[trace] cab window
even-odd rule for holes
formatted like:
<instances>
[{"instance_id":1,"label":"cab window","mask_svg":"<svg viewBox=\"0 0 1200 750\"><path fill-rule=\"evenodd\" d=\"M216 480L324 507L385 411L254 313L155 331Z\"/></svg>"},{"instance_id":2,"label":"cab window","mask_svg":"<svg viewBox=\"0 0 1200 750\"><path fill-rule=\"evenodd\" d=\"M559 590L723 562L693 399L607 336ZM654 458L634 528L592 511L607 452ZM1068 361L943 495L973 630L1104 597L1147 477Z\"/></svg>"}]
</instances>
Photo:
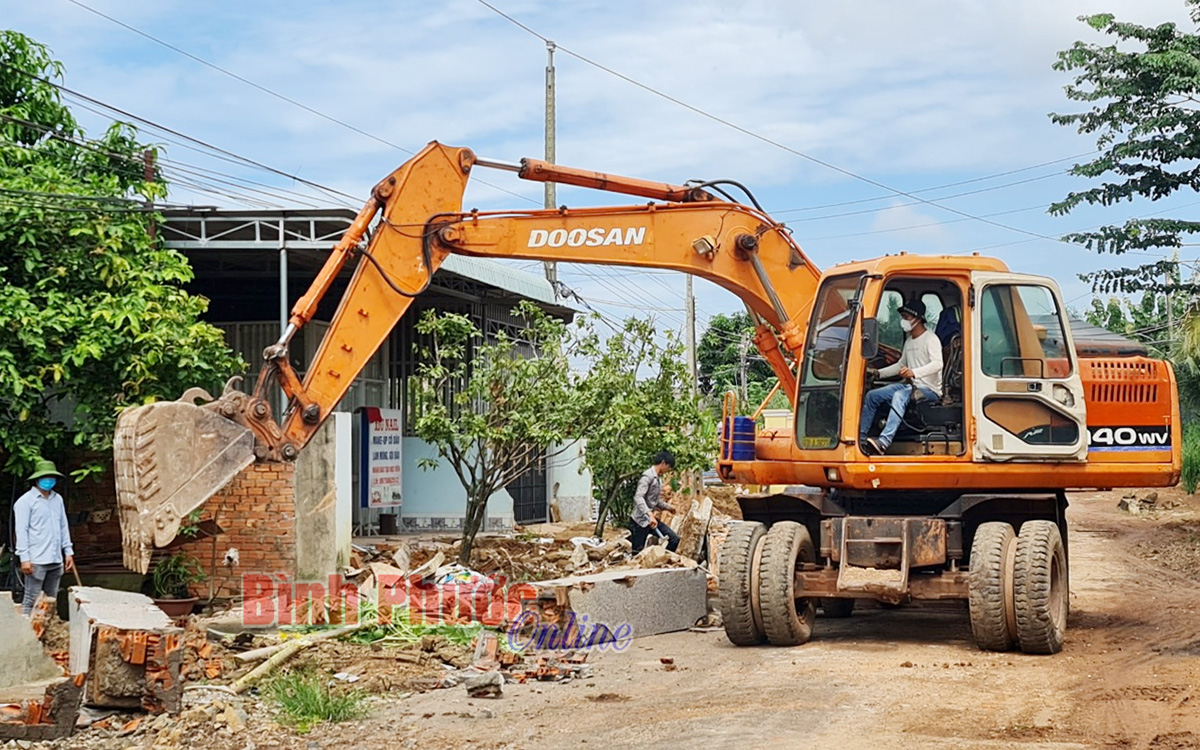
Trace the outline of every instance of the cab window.
<instances>
[{"instance_id":1,"label":"cab window","mask_svg":"<svg viewBox=\"0 0 1200 750\"><path fill-rule=\"evenodd\" d=\"M981 312L981 366L984 374L999 378L1061 378L1071 375L1071 363L1066 344L1063 321L1052 292L1046 286L995 284L986 287L982 295Z\"/></svg>"},{"instance_id":2,"label":"cab window","mask_svg":"<svg viewBox=\"0 0 1200 750\"><path fill-rule=\"evenodd\" d=\"M799 447L806 449L833 448L839 439L845 365L857 308L857 296L862 275L852 275L829 279L821 288L815 305L804 358L799 397L797 401L796 437Z\"/></svg>"}]
</instances>

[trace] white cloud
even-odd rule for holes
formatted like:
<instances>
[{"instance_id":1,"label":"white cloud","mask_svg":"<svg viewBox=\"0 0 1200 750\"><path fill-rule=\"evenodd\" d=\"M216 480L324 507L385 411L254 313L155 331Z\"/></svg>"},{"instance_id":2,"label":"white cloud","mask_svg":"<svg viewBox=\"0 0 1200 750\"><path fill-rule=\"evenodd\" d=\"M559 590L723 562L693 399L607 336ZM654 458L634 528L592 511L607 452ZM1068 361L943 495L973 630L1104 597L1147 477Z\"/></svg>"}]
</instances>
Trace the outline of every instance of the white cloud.
<instances>
[{"instance_id":1,"label":"white cloud","mask_svg":"<svg viewBox=\"0 0 1200 750\"><path fill-rule=\"evenodd\" d=\"M1016 0L1007 2L920 0L859 0L849 3L801 3L785 0L663 2L498 0L503 10L572 50L689 104L801 152L905 190L980 176L1086 151L1091 141L1049 122L1046 112L1077 109L1060 91L1069 78L1050 69L1056 53L1078 39L1104 41L1075 16L1104 11L1142 23L1188 20L1182 0ZM87 0L95 7L267 87L413 151L431 139L473 147L480 155L511 160L542 153L544 44L473 1L359 0L341 3L213 2L202 5L141 0ZM5 23L50 44L67 66L67 85L233 151L359 196L404 159L405 154L259 92L60 0L5 4ZM558 60L558 152L560 163L666 181L726 176L747 183L769 205L789 208L887 194L661 98L559 51ZM902 246L925 252L1018 242L1023 236L974 221L817 245L814 256L825 263ZM923 205L830 222L797 223L797 239L874 229L895 230L954 217ZM508 174L482 174L496 188L473 182L466 203L484 208L526 207L540 201L541 186L520 183ZM1050 200L1061 182L951 203L976 214ZM1072 222L1021 214L1001 220L1056 235ZM1038 265L1063 278L1073 273L1073 265L1041 257ZM559 198L581 203L607 202L600 194L574 190ZM275 183L269 176L210 161L209 166ZM168 158L203 163L201 156L171 145ZM1037 253L1015 245L1013 259L1030 261ZM739 305L732 296L714 291L730 310Z\"/></svg>"}]
</instances>

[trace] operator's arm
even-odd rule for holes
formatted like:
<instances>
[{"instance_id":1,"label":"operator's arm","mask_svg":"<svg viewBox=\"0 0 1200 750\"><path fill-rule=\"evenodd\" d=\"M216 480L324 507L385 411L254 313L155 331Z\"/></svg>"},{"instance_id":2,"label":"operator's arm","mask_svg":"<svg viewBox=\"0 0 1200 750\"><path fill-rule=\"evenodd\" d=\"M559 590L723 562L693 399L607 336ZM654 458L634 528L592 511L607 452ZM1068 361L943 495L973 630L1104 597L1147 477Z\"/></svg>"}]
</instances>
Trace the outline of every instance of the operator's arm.
<instances>
[{"instance_id":1,"label":"operator's arm","mask_svg":"<svg viewBox=\"0 0 1200 750\"><path fill-rule=\"evenodd\" d=\"M928 333L921 337L928 340L922 342L926 351L926 355L930 361L926 364L911 368L916 378L922 378L941 371L943 367L943 359L940 343L936 337L932 333Z\"/></svg>"},{"instance_id":2,"label":"operator's arm","mask_svg":"<svg viewBox=\"0 0 1200 750\"><path fill-rule=\"evenodd\" d=\"M897 377L903 367L907 366L909 343L906 339L899 359L891 365L886 366L878 370L878 377L884 379Z\"/></svg>"}]
</instances>

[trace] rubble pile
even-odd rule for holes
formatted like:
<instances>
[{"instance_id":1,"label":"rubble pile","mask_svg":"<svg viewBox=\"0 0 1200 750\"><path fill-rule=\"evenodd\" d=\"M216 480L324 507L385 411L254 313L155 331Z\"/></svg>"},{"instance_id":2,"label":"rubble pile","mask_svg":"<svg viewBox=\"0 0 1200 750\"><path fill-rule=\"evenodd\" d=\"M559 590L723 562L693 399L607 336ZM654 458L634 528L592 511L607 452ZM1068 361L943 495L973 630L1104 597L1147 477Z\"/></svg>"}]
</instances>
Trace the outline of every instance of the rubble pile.
<instances>
[{"instance_id":1,"label":"rubble pile","mask_svg":"<svg viewBox=\"0 0 1200 750\"><path fill-rule=\"evenodd\" d=\"M1133 515L1145 515L1160 511L1171 510L1182 507L1182 503L1168 498L1159 503L1159 494L1155 491L1150 491L1139 497L1137 493L1131 492L1127 494L1118 501L1118 509Z\"/></svg>"}]
</instances>

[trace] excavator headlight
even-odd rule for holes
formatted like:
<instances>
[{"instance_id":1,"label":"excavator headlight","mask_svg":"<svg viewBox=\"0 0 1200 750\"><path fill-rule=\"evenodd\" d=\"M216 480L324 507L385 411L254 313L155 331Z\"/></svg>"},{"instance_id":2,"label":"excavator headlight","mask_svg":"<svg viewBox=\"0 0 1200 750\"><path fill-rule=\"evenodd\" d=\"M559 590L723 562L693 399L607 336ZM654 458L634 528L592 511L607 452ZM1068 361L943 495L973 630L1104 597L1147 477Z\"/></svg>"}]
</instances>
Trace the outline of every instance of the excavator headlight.
<instances>
[{"instance_id":1,"label":"excavator headlight","mask_svg":"<svg viewBox=\"0 0 1200 750\"><path fill-rule=\"evenodd\" d=\"M826 479L830 482L840 482L841 480L840 473L838 469L834 467L827 467L825 470Z\"/></svg>"},{"instance_id":2,"label":"excavator headlight","mask_svg":"<svg viewBox=\"0 0 1200 750\"><path fill-rule=\"evenodd\" d=\"M711 260L716 253L717 247L715 238L710 235L705 235L694 240L692 244L693 249L699 254Z\"/></svg>"}]
</instances>

